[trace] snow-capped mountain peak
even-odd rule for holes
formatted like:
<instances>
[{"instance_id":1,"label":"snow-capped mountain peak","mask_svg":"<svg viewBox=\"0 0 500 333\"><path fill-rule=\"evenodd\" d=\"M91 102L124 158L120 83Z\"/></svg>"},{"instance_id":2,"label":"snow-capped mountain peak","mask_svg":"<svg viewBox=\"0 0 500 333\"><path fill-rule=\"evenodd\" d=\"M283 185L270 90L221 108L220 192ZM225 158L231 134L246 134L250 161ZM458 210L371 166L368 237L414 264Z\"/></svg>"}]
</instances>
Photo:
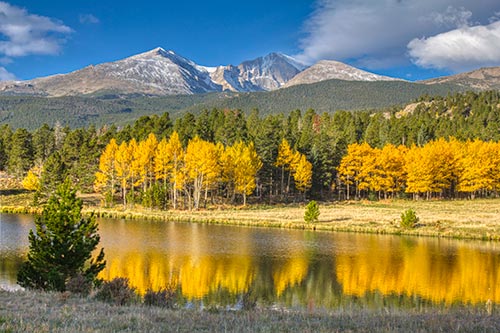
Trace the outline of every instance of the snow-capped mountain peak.
<instances>
[{"instance_id":1,"label":"snow-capped mountain peak","mask_svg":"<svg viewBox=\"0 0 500 333\"><path fill-rule=\"evenodd\" d=\"M245 61L236 66L232 65L215 67L201 66L171 50L158 47L149 51L116 61L94 65L66 74L60 74L28 81L0 82L0 93L57 96L102 93L164 95L205 93L227 90L242 92L267 91L298 84L306 84L331 79L355 80L362 81L389 80L393 79L366 72L336 61L321 61L309 67L290 56L278 52L274 52L252 60Z\"/></svg>"},{"instance_id":2,"label":"snow-capped mountain peak","mask_svg":"<svg viewBox=\"0 0 500 333\"><path fill-rule=\"evenodd\" d=\"M211 73L211 77L213 81L222 86L224 90L239 91L250 91L273 90L279 88L304 69L306 66L293 58L280 53L270 53L268 55L244 62L237 66L228 65L219 67L215 72Z\"/></svg>"}]
</instances>

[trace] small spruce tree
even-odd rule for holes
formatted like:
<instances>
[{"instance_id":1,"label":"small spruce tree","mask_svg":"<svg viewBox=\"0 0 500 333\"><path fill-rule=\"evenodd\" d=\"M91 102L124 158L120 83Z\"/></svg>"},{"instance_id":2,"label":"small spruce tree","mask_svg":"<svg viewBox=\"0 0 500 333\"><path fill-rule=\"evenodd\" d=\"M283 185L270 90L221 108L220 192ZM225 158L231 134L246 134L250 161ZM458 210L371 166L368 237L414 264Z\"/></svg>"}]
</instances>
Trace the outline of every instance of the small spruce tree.
<instances>
[{"instance_id":1,"label":"small spruce tree","mask_svg":"<svg viewBox=\"0 0 500 333\"><path fill-rule=\"evenodd\" d=\"M319 206L315 200L311 200L307 205L304 217L305 222L310 223L318 221L318 218L320 214L319 210Z\"/></svg>"},{"instance_id":2,"label":"small spruce tree","mask_svg":"<svg viewBox=\"0 0 500 333\"><path fill-rule=\"evenodd\" d=\"M94 217L82 218L81 212L82 206L82 200L76 197L76 191L71 189L69 181L66 181L58 187L55 193L50 198L40 217L35 219L36 233L31 230L29 234L29 250L26 261L22 266L17 276L18 284L26 288L56 291L66 291L66 282L79 275L83 276L88 282L93 283L97 282L97 275L105 267L104 252L102 248L97 256L92 260L92 253L96 248L100 240L97 223Z\"/></svg>"}]
</instances>

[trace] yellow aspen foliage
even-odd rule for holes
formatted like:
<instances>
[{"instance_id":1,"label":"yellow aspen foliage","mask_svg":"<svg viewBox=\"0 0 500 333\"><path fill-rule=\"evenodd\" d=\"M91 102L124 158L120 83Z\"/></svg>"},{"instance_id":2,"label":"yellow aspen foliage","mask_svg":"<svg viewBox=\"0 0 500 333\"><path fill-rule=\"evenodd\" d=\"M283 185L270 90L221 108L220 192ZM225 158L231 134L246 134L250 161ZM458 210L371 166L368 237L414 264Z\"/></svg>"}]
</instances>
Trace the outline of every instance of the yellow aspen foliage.
<instances>
[{"instance_id":1,"label":"yellow aspen foliage","mask_svg":"<svg viewBox=\"0 0 500 333\"><path fill-rule=\"evenodd\" d=\"M490 191L499 189L499 179L500 171L498 166L500 165L500 148L498 143L490 142L484 142L480 140L470 141L462 145L463 153L460 160L460 174L457 188L459 192L469 193L474 198L475 193L483 190Z\"/></svg>"},{"instance_id":2,"label":"yellow aspen foliage","mask_svg":"<svg viewBox=\"0 0 500 333\"><path fill-rule=\"evenodd\" d=\"M404 171L405 157L408 149L402 145L397 147L391 144L386 144L378 153L376 169L380 171L379 177L381 178L379 181L380 188L378 190L385 192L393 193L401 191L405 184L406 176Z\"/></svg>"},{"instance_id":3,"label":"yellow aspen foliage","mask_svg":"<svg viewBox=\"0 0 500 333\"><path fill-rule=\"evenodd\" d=\"M232 170L228 171L232 176L235 188L235 192L243 195L244 205L246 205L246 201L247 195L250 195L254 190L256 186L256 180L255 182L256 175L262 166L262 162L255 149L253 143L247 145L242 142L236 142L233 146L226 148L226 162L226 166L230 166Z\"/></svg>"},{"instance_id":4,"label":"yellow aspen foliage","mask_svg":"<svg viewBox=\"0 0 500 333\"><path fill-rule=\"evenodd\" d=\"M170 160L171 162L171 157L168 151L168 143L165 137L157 145L156 153L154 157L154 161L155 169L154 167L155 174L155 178L162 181L167 182L169 178L169 173L171 165Z\"/></svg>"},{"instance_id":5,"label":"yellow aspen foliage","mask_svg":"<svg viewBox=\"0 0 500 333\"><path fill-rule=\"evenodd\" d=\"M183 166L184 151L178 134L175 130L170 137L168 143L167 150L167 154L171 157L170 172L170 182L172 185L172 198L173 208L177 209L178 191L182 189L186 180L186 174L183 169L184 165Z\"/></svg>"},{"instance_id":6,"label":"yellow aspen foliage","mask_svg":"<svg viewBox=\"0 0 500 333\"><path fill-rule=\"evenodd\" d=\"M126 198L129 180L132 178L133 171L132 170L132 163L134 154L133 150L132 152L133 147L124 141L120 145L117 150L115 156L115 160L116 176L121 188L123 204L125 208L127 203Z\"/></svg>"},{"instance_id":7,"label":"yellow aspen foliage","mask_svg":"<svg viewBox=\"0 0 500 333\"><path fill-rule=\"evenodd\" d=\"M155 172L154 161L156 153L158 142L156 136L151 132L146 139L139 142L138 147L137 166L140 176L139 184L143 184L144 189L152 186L155 176Z\"/></svg>"},{"instance_id":8,"label":"yellow aspen foliage","mask_svg":"<svg viewBox=\"0 0 500 333\"><path fill-rule=\"evenodd\" d=\"M306 159L305 155L301 154L299 161L295 167L294 178L296 188L301 192L306 192L312 185L312 164Z\"/></svg>"},{"instance_id":9,"label":"yellow aspen foliage","mask_svg":"<svg viewBox=\"0 0 500 333\"><path fill-rule=\"evenodd\" d=\"M427 157L424 148L413 145L408 151L405 160L405 169L407 176L407 183L406 192L409 193L421 194L422 193L430 192L432 184L433 179L429 171L430 169L430 161Z\"/></svg>"},{"instance_id":10,"label":"yellow aspen foliage","mask_svg":"<svg viewBox=\"0 0 500 333\"><path fill-rule=\"evenodd\" d=\"M350 197L350 186L355 185L356 196L359 196L359 191L362 189L369 188L368 179L365 178L370 175L371 170L369 169L374 166L372 162L373 158L373 149L366 143L359 144L355 143L348 146L346 155L342 159L338 168L337 169L340 181L346 185L346 193L348 201Z\"/></svg>"},{"instance_id":11,"label":"yellow aspen foliage","mask_svg":"<svg viewBox=\"0 0 500 333\"><path fill-rule=\"evenodd\" d=\"M101 155L99 161L99 169L96 175L96 179L94 185L94 189L99 193L108 193L112 202L112 197L114 193L114 189L116 182L116 177L115 156L118 146L115 139L111 139Z\"/></svg>"},{"instance_id":12,"label":"yellow aspen foliage","mask_svg":"<svg viewBox=\"0 0 500 333\"><path fill-rule=\"evenodd\" d=\"M221 152L219 147L212 143L202 140L197 136L188 142L184 159L186 174L192 188L192 195L194 208L198 210L200 202L201 194L203 187L208 188L213 180L217 178L220 173L219 157Z\"/></svg>"},{"instance_id":13,"label":"yellow aspen foliage","mask_svg":"<svg viewBox=\"0 0 500 333\"><path fill-rule=\"evenodd\" d=\"M130 176L129 180L130 186L130 190L132 193L132 198L134 198L134 192L136 186L140 185L141 181L140 170L140 163L138 162L140 154L139 151L139 146L136 140L134 138L129 141L128 145L129 151L131 155L130 170Z\"/></svg>"},{"instance_id":14,"label":"yellow aspen foliage","mask_svg":"<svg viewBox=\"0 0 500 333\"><path fill-rule=\"evenodd\" d=\"M275 166L284 168L289 171L290 165L292 162L294 153L288 142L284 137L282 141L279 146L277 159L275 163Z\"/></svg>"},{"instance_id":15,"label":"yellow aspen foliage","mask_svg":"<svg viewBox=\"0 0 500 333\"><path fill-rule=\"evenodd\" d=\"M39 167L35 167L31 169L30 169L27 174L25 178L22 180L22 184L23 188L29 191L36 191L40 190L41 186L40 176L39 176L41 171Z\"/></svg>"},{"instance_id":16,"label":"yellow aspen foliage","mask_svg":"<svg viewBox=\"0 0 500 333\"><path fill-rule=\"evenodd\" d=\"M457 183L460 171L460 167L459 163L460 157L460 143L452 138L449 142L442 138L435 141L430 142L420 148L413 146L409 151L406 157L407 185L406 192L411 193L426 193L428 198L434 193L442 194L443 192L452 190L452 186Z\"/></svg>"}]
</instances>

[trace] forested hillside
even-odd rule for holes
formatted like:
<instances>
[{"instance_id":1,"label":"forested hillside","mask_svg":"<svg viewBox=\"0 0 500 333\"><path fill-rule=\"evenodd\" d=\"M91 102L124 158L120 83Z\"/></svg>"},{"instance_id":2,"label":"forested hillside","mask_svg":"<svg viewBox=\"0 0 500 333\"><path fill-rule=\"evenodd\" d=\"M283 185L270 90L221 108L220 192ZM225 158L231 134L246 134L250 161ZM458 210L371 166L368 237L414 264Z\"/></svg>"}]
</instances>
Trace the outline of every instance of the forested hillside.
<instances>
[{"instance_id":1,"label":"forested hillside","mask_svg":"<svg viewBox=\"0 0 500 333\"><path fill-rule=\"evenodd\" d=\"M487 171L500 169L500 151L496 145L500 138L500 92L469 93L421 99L419 103L403 112L398 108L351 112L319 113L313 110L263 115L256 111L247 116L242 112L216 109L201 112L198 116L189 113L172 121L169 114L146 116L120 129L114 126L79 128L43 126L33 131L3 125L0 129L0 168L24 183L25 188L37 191L40 201L53 190L56 183L67 177L84 192L101 191L108 204L121 202L125 204L141 203L146 206L169 207L175 205L186 208L221 203L241 203L245 200L267 202L301 200L305 197L327 199L362 197L422 195L426 197L487 196L496 194L500 185L500 174ZM394 156L392 164L401 175L391 190L369 182L388 170L382 162L394 149L402 151L403 161ZM483 171L480 186L470 175L471 155L490 169ZM411 167L421 179L427 177L429 184L412 185L410 177ZM455 168L439 180L435 180L442 168L439 163ZM235 171L247 169L254 165L254 175L238 175ZM354 156L366 156L368 160L358 159L355 164L345 162ZM466 143L467 140L481 140L476 143ZM366 152L356 155L360 147ZM173 176L174 169L181 173ZM173 166L173 159L180 165ZM135 165L131 170L126 165Z\"/></svg>"},{"instance_id":2,"label":"forested hillside","mask_svg":"<svg viewBox=\"0 0 500 333\"><path fill-rule=\"evenodd\" d=\"M119 126L130 123L145 115L169 113L172 118L176 118L188 112L198 114L207 109L239 109L248 115L253 109L259 109L262 115L284 113L297 109L306 110L313 107L318 113L342 110L353 110L370 109L400 105L413 101L423 95L436 95L445 96L449 93L461 91L465 89L449 84L438 84L432 85L412 83L400 81L363 82L335 80L330 80L314 84L295 86L270 92L244 93L218 93L168 96L161 97L132 95L121 96L112 93L77 97L0 96L0 124L8 124L15 128L35 129L46 123L53 127L58 121L61 125L73 128L95 125L99 127L105 124L115 124Z\"/></svg>"}]
</instances>

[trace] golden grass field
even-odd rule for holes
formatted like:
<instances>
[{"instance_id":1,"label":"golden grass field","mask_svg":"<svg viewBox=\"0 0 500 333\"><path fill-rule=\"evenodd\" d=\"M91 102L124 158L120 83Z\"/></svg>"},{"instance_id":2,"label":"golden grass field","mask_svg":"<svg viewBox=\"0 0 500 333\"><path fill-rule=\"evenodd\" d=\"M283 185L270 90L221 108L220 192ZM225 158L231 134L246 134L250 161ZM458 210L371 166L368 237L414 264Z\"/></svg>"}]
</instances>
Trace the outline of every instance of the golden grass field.
<instances>
[{"instance_id":1,"label":"golden grass field","mask_svg":"<svg viewBox=\"0 0 500 333\"><path fill-rule=\"evenodd\" d=\"M83 197L85 202L84 211L88 213L92 212L101 217L147 219L169 221L225 224L264 227L273 227L355 232L445 237L469 239L500 240L500 198L492 199L458 200L402 200L356 201L320 203L319 222L308 224L304 222L305 203L285 205L251 205L244 207L227 206L213 207L196 211L182 210L171 210L165 211L146 209L139 206L126 209L118 205L113 208L103 208L98 205L98 198L88 195ZM41 207L30 207L32 199L28 193L0 195L0 211L19 213L40 213ZM401 213L410 208L415 210L419 219L418 225L412 229L400 228Z\"/></svg>"}]
</instances>

